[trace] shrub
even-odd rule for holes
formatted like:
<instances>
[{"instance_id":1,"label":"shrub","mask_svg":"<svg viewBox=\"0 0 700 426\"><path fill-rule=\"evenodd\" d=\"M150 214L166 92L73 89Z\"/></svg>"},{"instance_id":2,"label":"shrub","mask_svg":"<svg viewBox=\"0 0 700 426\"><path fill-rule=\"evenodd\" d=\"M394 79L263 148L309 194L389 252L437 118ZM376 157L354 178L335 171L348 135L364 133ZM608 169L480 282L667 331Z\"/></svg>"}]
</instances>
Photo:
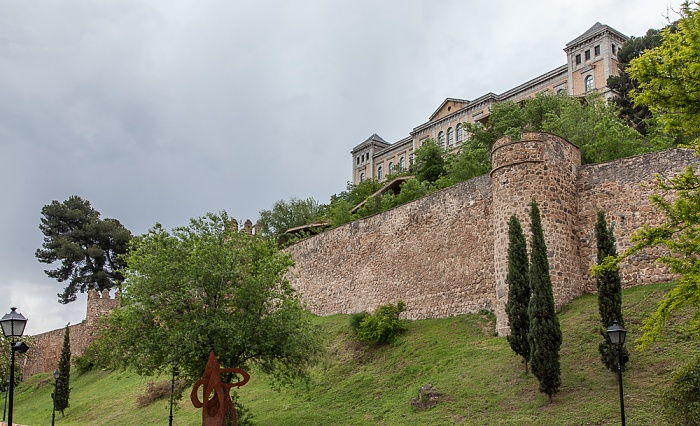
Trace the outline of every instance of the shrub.
<instances>
[{"instance_id":1,"label":"shrub","mask_svg":"<svg viewBox=\"0 0 700 426\"><path fill-rule=\"evenodd\" d=\"M379 345L391 343L402 333L406 330L405 322L399 318L400 314L405 311L406 307L404 302L400 301L395 305L392 304L380 305L372 315L368 315L361 321L357 330L357 338L364 343L372 345Z\"/></svg>"},{"instance_id":2,"label":"shrub","mask_svg":"<svg viewBox=\"0 0 700 426\"><path fill-rule=\"evenodd\" d=\"M663 403L664 409L670 424L675 426L688 425L700 425L700 358L697 359L686 365L674 375L673 381L671 387L663 393Z\"/></svg>"},{"instance_id":3,"label":"shrub","mask_svg":"<svg viewBox=\"0 0 700 426\"><path fill-rule=\"evenodd\" d=\"M361 323L365 318L369 316L368 312L364 311L362 312L355 313L351 315L349 321L349 325L352 331L356 333L357 333L359 327Z\"/></svg>"},{"instance_id":4,"label":"shrub","mask_svg":"<svg viewBox=\"0 0 700 426\"><path fill-rule=\"evenodd\" d=\"M136 406L139 408L144 408L159 400L170 398L171 385L171 381L162 381L160 382L148 381L145 392L136 398Z\"/></svg>"}]
</instances>

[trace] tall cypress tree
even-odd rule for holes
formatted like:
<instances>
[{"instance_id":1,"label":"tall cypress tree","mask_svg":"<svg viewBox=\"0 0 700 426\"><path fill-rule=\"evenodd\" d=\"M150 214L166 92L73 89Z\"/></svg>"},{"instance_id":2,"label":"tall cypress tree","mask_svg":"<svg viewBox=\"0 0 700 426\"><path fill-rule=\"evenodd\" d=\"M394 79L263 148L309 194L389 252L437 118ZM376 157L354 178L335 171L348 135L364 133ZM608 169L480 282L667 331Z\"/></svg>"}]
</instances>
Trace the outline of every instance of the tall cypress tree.
<instances>
[{"instance_id":1,"label":"tall cypress tree","mask_svg":"<svg viewBox=\"0 0 700 426\"><path fill-rule=\"evenodd\" d=\"M553 394L557 392L561 383L560 372L559 351L562 341L560 326L555 310L546 246L538 206L534 198L531 203L531 224L532 238L531 242L530 283L532 293L528 308L528 313L530 320L530 326L528 337L530 348L531 368L540 383L539 390L548 395L550 402Z\"/></svg>"},{"instance_id":2,"label":"tall cypress tree","mask_svg":"<svg viewBox=\"0 0 700 426\"><path fill-rule=\"evenodd\" d=\"M610 341L606 330L617 320L619 326L624 327L621 304L621 281L618 266L613 269L607 270L596 276L596 281L598 292L598 303L602 326L600 332L603 340L599 344L599 350L601 357L601 361L611 372L617 372L617 355L616 348ZM617 257L616 243L612 226L608 228L603 211L598 211L595 232L597 243L597 263L601 264L606 257L610 256ZM622 350L624 355L628 355L627 349L623 346Z\"/></svg>"},{"instance_id":3,"label":"tall cypress tree","mask_svg":"<svg viewBox=\"0 0 700 426\"><path fill-rule=\"evenodd\" d=\"M69 407L70 381L70 362L71 358L70 347L69 325L66 325L64 335L64 340L58 367L59 373L59 381L55 390L55 409L61 411L62 417L64 414L64 410Z\"/></svg>"},{"instance_id":4,"label":"tall cypress tree","mask_svg":"<svg viewBox=\"0 0 700 426\"><path fill-rule=\"evenodd\" d=\"M528 364L530 357L530 348L528 340L529 323L528 308L531 292L529 278L529 268L526 242L520 222L514 214L509 221L508 273L506 280L508 287L508 301L506 307L510 328L510 334L507 338L512 350L523 358L526 375L528 372Z\"/></svg>"}]
</instances>

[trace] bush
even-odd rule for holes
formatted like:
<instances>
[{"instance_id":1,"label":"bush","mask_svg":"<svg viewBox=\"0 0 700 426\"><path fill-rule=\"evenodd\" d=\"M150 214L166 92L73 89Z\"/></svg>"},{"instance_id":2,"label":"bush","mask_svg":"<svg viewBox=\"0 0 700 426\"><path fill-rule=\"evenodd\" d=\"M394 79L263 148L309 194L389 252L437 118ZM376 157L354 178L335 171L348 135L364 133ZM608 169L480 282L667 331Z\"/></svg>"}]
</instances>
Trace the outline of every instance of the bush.
<instances>
[{"instance_id":1,"label":"bush","mask_svg":"<svg viewBox=\"0 0 700 426\"><path fill-rule=\"evenodd\" d=\"M170 398L171 385L170 381L157 382L151 381L147 383L145 393L136 397L136 406L139 408L144 408L159 400Z\"/></svg>"},{"instance_id":2,"label":"bush","mask_svg":"<svg viewBox=\"0 0 700 426\"><path fill-rule=\"evenodd\" d=\"M391 343L402 333L406 330L405 322L399 318L400 314L405 311L406 307L404 302L400 301L395 305L392 304L380 305L372 315L367 315L360 323L357 329L357 337L361 342L372 345L379 345Z\"/></svg>"},{"instance_id":3,"label":"bush","mask_svg":"<svg viewBox=\"0 0 700 426\"><path fill-rule=\"evenodd\" d=\"M349 323L350 327L353 332L357 333L358 330L361 323L365 318L369 316L369 313L368 313L364 311L363 312L355 313L350 316Z\"/></svg>"},{"instance_id":4,"label":"bush","mask_svg":"<svg viewBox=\"0 0 700 426\"><path fill-rule=\"evenodd\" d=\"M670 389L663 393L663 401L664 409L670 424L675 426L696 425L700 425L700 357L686 365L674 375L673 381Z\"/></svg>"}]
</instances>

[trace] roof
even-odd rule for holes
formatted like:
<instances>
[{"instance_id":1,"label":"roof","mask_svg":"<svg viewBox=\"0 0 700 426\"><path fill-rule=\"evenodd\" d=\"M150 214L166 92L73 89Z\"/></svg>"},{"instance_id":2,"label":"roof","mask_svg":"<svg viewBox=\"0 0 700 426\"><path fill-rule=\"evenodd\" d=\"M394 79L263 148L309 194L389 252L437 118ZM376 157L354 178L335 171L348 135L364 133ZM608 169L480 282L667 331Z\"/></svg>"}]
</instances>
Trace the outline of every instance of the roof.
<instances>
[{"instance_id":1,"label":"roof","mask_svg":"<svg viewBox=\"0 0 700 426\"><path fill-rule=\"evenodd\" d=\"M330 221L321 221L313 223L299 226L286 230L285 233L290 234L298 233L304 231L316 231L330 226Z\"/></svg>"},{"instance_id":2,"label":"roof","mask_svg":"<svg viewBox=\"0 0 700 426\"><path fill-rule=\"evenodd\" d=\"M382 148L391 144L385 141L385 140L375 133L374 133L367 139L353 148L352 152L363 147L367 145L373 144L384 145Z\"/></svg>"},{"instance_id":3,"label":"roof","mask_svg":"<svg viewBox=\"0 0 700 426\"><path fill-rule=\"evenodd\" d=\"M455 98L446 98L440 105L433 113L429 118L430 121L434 120L433 119L448 102L451 102L460 103L464 105L468 104L469 102L468 100Z\"/></svg>"},{"instance_id":4,"label":"roof","mask_svg":"<svg viewBox=\"0 0 700 426\"><path fill-rule=\"evenodd\" d=\"M611 27L607 25L597 22L585 32L573 40L566 44L566 48L568 48L604 32L609 32L618 36L624 40L628 40L628 37Z\"/></svg>"},{"instance_id":5,"label":"roof","mask_svg":"<svg viewBox=\"0 0 700 426\"><path fill-rule=\"evenodd\" d=\"M352 209L350 211L351 215L352 214L356 213L360 208L366 204L368 200L373 198L384 194L390 191L397 195L400 191L400 184L409 179L413 178L415 176L401 176L396 178L384 185L384 186L368 197Z\"/></svg>"}]
</instances>

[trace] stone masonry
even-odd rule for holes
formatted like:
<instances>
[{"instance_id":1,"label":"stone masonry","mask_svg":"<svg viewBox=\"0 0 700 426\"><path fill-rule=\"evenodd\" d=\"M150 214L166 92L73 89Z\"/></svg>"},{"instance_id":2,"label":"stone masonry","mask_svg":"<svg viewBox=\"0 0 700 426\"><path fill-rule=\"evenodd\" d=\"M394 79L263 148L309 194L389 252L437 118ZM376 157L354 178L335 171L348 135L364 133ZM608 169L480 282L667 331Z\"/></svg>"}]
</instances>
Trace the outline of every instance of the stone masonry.
<instances>
[{"instance_id":1,"label":"stone masonry","mask_svg":"<svg viewBox=\"0 0 700 426\"><path fill-rule=\"evenodd\" d=\"M505 305L508 291L505 281L507 262L507 221L512 214L518 215L529 241L529 202L534 198L540 206L556 306L560 307L584 292L595 292L595 280L590 277L589 269L595 262L596 253L594 231L597 210L603 210L614 228L620 252L629 246L632 233L644 224L658 224L664 217L650 205L649 197L654 191L656 174L666 177L679 173L688 165L698 168L700 160L692 151L678 149L632 157L606 163L581 166L579 149L562 138L547 133L524 133L520 141L502 138L492 147L492 173L462 183L393 209L319 234L289 248L297 264L289 279L313 312L322 315L371 311L381 304L403 300L407 305L406 317L410 319L450 316L487 309L496 312L498 334L509 333ZM655 250L650 250L627 260L622 266L623 286L669 281L672 277L667 269L655 263Z\"/></svg>"}]
</instances>

